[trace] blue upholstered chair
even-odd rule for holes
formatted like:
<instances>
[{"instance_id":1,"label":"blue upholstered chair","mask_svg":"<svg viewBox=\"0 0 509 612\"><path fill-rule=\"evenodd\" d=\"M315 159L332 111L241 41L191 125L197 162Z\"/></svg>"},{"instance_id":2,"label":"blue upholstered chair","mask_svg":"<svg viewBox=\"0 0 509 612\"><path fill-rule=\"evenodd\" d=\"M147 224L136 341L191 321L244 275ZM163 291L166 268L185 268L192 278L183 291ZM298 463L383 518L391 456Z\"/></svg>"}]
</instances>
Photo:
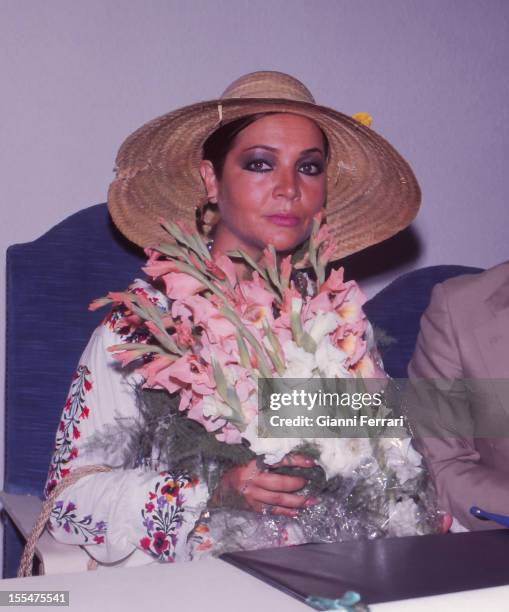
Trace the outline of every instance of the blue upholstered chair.
<instances>
[{"instance_id":1,"label":"blue upholstered chair","mask_svg":"<svg viewBox=\"0 0 509 612\"><path fill-rule=\"evenodd\" d=\"M111 290L123 290L139 273L144 256L121 237L112 225L105 204L99 204L74 214L31 243L11 246L7 253L7 296L5 470L5 492L1 495L4 506L4 577L15 576L24 538L37 514L54 441L54 436L74 368L92 331L103 316L103 312L89 313L87 303ZM373 323L398 341L386 349L384 360L389 373L395 377L406 377L406 366L414 348L421 313L427 306L432 285L451 276L477 270L458 266L438 266L412 272L400 277L367 303L366 310ZM62 549L68 550L64 568L69 571L85 569L86 561L69 559L77 553L86 558L79 548L59 544L46 534L42 539L38 551L43 560L44 572L62 571L62 565L54 562Z\"/></svg>"},{"instance_id":2,"label":"blue upholstered chair","mask_svg":"<svg viewBox=\"0 0 509 612\"><path fill-rule=\"evenodd\" d=\"M394 341L381 349L385 369L392 378L406 378L408 364L413 354L419 330L420 318L429 303L432 289L436 284L454 276L482 272L481 268L470 267L458 265L438 265L415 270L398 277L365 304L364 309L372 324Z\"/></svg>"},{"instance_id":3,"label":"blue upholstered chair","mask_svg":"<svg viewBox=\"0 0 509 612\"><path fill-rule=\"evenodd\" d=\"M74 369L93 329L106 314L102 311L91 313L86 309L91 300L115 289L122 290L139 274L144 257L142 250L136 250L120 235L111 222L104 203L83 210L69 217L33 242L11 246L7 252L7 297L5 425L5 453L4 508L10 510L19 526L4 512L4 577L14 576L23 544L19 528L24 532L26 523L32 520L40 504L33 502L42 494L57 426ZM25 500L17 498L18 494L36 496ZM56 545L52 538L46 535L47 544ZM70 568L74 565L69 560L66 565Z\"/></svg>"}]
</instances>

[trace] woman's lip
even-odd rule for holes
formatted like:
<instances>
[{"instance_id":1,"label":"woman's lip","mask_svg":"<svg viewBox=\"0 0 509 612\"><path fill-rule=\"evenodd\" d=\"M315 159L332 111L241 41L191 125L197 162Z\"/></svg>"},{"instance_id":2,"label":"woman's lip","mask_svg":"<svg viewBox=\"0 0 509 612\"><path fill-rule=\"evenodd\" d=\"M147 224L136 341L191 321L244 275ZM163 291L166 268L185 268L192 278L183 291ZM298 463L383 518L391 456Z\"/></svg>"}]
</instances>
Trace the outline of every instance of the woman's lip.
<instances>
[{"instance_id":1,"label":"woman's lip","mask_svg":"<svg viewBox=\"0 0 509 612\"><path fill-rule=\"evenodd\" d=\"M267 219L276 225L287 227L291 227L296 226L299 222L299 218L293 215L277 214L272 215L267 215Z\"/></svg>"}]
</instances>

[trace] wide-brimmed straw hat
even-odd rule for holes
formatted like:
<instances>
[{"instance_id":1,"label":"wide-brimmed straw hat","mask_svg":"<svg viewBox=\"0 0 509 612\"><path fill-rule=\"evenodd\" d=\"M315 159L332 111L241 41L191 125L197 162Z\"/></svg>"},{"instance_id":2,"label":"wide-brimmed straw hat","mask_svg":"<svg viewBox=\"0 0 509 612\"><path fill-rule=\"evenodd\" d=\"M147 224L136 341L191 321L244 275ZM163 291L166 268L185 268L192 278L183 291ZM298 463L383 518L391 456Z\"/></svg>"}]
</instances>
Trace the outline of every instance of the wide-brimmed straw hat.
<instances>
[{"instance_id":1,"label":"wide-brimmed straw hat","mask_svg":"<svg viewBox=\"0 0 509 612\"><path fill-rule=\"evenodd\" d=\"M386 239L404 228L414 219L420 205L420 189L411 168L396 150L383 138L351 117L329 108L317 105L308 89L297 79L281 72L263 71L244 75L229 85L220 98L183 107L148 122L127 138L120 148L116 161L116 178L110 186L108 197L109 210L116 225L128 239L142 247L153 246L169 238L160 225L160 218L184 221L190 228L196 225L196 208L206 205L207 196L199 171L203 143L217 128L241 117L264 112L294 113L313 119L325 133L329 142L329 159L327 169L327 186L326 219L338 246L338 257L343 257Z\"/></svg>"}]
</instances>

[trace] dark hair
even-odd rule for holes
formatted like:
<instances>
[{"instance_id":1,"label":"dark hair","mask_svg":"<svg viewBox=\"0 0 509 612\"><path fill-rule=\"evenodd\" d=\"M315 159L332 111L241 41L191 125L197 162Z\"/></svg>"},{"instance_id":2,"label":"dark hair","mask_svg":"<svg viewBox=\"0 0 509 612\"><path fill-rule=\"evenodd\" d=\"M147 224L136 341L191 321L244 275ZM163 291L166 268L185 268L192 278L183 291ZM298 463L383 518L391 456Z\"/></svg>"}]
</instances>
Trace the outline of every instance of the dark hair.
<instances>
[{"instance_id":1,"label":"dark hair","mask_svg":"<svg viewBox=\"0 0 509 612\"><path fill-rule=\"evenodd\" d=\"M240 132L259 119L278 113L272 112L263 112L245 116L224 125L219 128L208 137L203 146L203 160L209 160L212 164L217 178L221 180L225 158L232 147L236 137ZM329 149L329 143L324 131L320 128L323 139L325 159L328 159Z\"/></svg>"}]
</instances>

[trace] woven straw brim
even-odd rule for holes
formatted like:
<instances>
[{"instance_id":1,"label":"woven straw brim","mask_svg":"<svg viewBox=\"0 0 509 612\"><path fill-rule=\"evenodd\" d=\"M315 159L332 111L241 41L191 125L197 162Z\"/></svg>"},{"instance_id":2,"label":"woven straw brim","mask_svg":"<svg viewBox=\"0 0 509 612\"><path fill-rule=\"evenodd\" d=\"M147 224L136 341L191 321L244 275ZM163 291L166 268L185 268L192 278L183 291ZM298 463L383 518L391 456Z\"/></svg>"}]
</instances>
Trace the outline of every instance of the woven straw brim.
<instances>
[{"instance_id":1,"label":"woven straw brim","mask_svg":"<svg viewBox=\"0 0 509 612\"><path fill-rule=\"evenodd\" d=\"M326 219L338 246L338 258L344 257L388 238L408 226L417 214L420 202L420 189L411 168L393 147L379 135L350 117L331 109L310 103L275 99L252 99L224 99L194 104L154 119L129 136L120 148L116 161L117 177L110 186L108 197L109 210L116 225L127 238L141 247L154 246L169 238L158 222L160 218L183 222L194 229L196 207L206 203L207 197L199 172L203 143L216 128L243 116L264 112L286 112L303 115L315 121L327 135L330 147L327 181Z\"/></svg>"}]
</instances>

